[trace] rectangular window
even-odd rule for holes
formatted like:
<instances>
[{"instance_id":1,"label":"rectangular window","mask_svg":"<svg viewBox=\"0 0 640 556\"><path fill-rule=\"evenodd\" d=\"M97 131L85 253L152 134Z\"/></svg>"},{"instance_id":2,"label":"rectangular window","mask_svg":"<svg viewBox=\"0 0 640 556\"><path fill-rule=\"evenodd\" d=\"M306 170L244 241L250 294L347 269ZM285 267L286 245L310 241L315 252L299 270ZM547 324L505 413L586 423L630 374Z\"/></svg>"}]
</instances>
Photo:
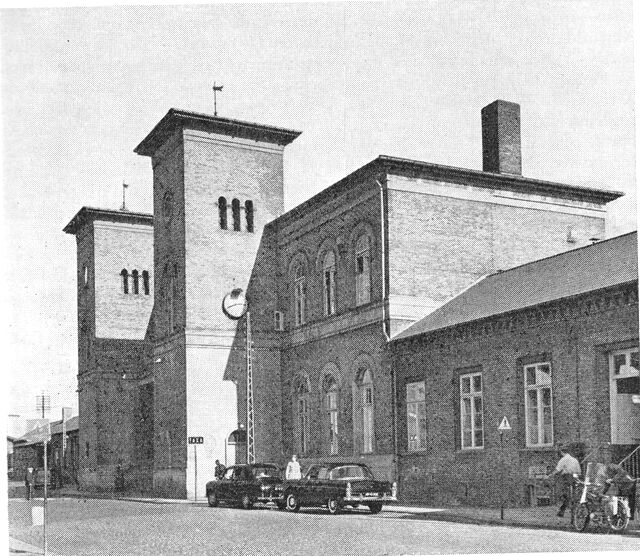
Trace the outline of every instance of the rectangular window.
<instances>
[{"instance_id":1,"label":"rectangular window","mask_svg":"<svg viewBox=\"0 0 640 556\"><path fill-rule=\"evenodd\" d=\"M283 331L284 327L283 326L283 317L282 312L278 311L274 311L274 330L279 331Z\"/></svg>"},{"instance_id":2,"label":"rectangular window","mask_svg":"<svg viewBox=\"0 0 640 556\"><path fill-rule=\"evenodd\" d=\"M483 408L482 377L481 373L464 374L460 378L460 408L461 430L461 449L476 449L484 447L483 428Z\"/></svg>"},{"instance_id":3,"label":"rectangular window","mask_svg":"<svg viewBox=\"0 0 640 556\"><path fill-rule=\"evenodd\" d=\"M552 386L551 379L551 364L544 362L524 366L526 444L528 447L553 446Z\"/></svg>"},{"instance_id":4,"label":"rectangular window","mask_svg":"<svg viewBox=\"0 0 640 556\"><path fill-rule=\"evenodd\" d=\"M356 254L356 305L362 305L370 302L370 278L369 251Z\"/></svg>"},{"instance_id":5,"label":"rectangular window","mask_svg":"<svg viewBox=\"0 0 640 556\"><path fill-rule=\"evenodd\" d=\"M614 351L609 354L610 380L610 406L611 428L611 443L616 444L640 444L640 409L638 405L640 401L640 374L639 353L638 346Z\"/></svg>"},{"instance_id":6,"label":"rectangular window","mask_svg":"<svg viewBox=\"0 0 640 556\"><path fill-rule=\"evenodd\" d=\"M324 307L326 316L330 316L334 314L335 310L335 271L334 267L330 267L324 271L324 286L325 300Z\"/></svg>"},{"instance_id":7,"label":"rectangular window","mask_svg":"<svg viewBox=\"0 0 640 556\"><path fill-rule=\"evenodd\" d=\"M327 402L329 417L329 426L330 454L334 455L338 453L338 415L337 392L327 392Z\"/></svg>"},{"instance_id":8,"label":"rectangular window","mask_svg":"<svg viewBox=\"0 0 640 556\"><path fill-rule=\"evenodd\" d=\"M306 453L308 449L309 430L307 401L306 397L298 397L298 427L299 451L302 454Z\"/></svg>"},{"instance_id":9,"label":"rectangular window","mask_svg":"<svg viewBox=\"0 0 640 556\"><path fill-rule=\"evenodd\" d=\"M425 386L425 381L406 384L407 419L408 451L418 451L426 449L427 431L426 406Z\"/></svg>"}]
</instances>

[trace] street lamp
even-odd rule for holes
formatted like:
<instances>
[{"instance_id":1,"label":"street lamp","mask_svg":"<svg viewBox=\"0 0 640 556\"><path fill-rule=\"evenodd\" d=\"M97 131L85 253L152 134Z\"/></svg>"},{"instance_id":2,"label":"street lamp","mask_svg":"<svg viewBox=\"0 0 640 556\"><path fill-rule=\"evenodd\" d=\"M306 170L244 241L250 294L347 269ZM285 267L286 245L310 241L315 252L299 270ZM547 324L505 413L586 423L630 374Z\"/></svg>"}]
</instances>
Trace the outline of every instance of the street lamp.
<instances>
[{"instance_id":1,"label":"street lamp","mask_svg":"<svg viewBox=\"0 0 640 556\"><path fill-rule=\"evenodd\" d=\"M222 305L222 310L227 317L233 320L239 320L246 315L246 379L247 389L246 393L247 415L247 463L255 463L254 417L253 398L252 369L252 349L251 322L248 301L242 289L236 288L223 298Z\"/></svg>"}]
</instances>

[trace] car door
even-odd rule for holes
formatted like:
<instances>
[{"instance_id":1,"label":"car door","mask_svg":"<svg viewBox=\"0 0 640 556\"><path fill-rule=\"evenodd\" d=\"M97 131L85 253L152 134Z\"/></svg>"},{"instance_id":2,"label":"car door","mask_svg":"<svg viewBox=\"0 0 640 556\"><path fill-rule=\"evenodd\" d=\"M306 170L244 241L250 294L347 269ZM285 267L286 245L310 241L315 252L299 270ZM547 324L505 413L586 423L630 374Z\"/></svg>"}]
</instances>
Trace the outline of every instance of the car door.
<instances>
[{"instance_id":1,"label":"car door","mask_svg":"<svg viewBox=\"0 0 640 556\"><path fill-rule=\"evenodd\" d=\"M222 479L218 483L216 491L217 495L220 500L229 500L230 488L231 482L236 469L235 466L232 466L227 469Z\"/></svg>"}]
</instances>

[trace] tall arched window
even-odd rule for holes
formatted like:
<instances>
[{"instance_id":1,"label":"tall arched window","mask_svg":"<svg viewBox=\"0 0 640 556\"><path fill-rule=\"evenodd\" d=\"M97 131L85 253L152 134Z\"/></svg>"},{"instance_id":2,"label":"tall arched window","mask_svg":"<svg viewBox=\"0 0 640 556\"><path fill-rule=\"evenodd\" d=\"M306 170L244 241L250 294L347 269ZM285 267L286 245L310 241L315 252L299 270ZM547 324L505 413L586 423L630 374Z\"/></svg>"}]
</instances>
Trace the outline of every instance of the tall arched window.
<instances>
[{"instance_id":1,"label":"tall arched window","mask_svg":"<svg viewBox=\"0 0 640 556\"><path fill-rule=\"evenodd\" d=\"M370 291L371 287L370 274L370 241L369 236L365 234L359 237L356 243L355 256L356 286L356 305L362 305L370 302Z\"/></svg>"},{"instance_id":2,"label":"tall arched window","mask_svg":"<svg viewBox=\"0 0 640 556\"><path fill-rule=\"evenodd\" d=\"M330 376L325 381L325 387L324 401L327 421L329 452L332 455L338 454L338 387L334 378Z\"/></svg>"},{"instance_id":3,"label":"tall arched window","mask_svg":"<svg viewBox=\"0 0 640 556\"><path fill-rule=\"evenodd\" d=\"M296 451L301 454L307 453L309 448L308 441L309 443L309 389L307 380L299 376L296 386L296 391L294 411L294 431Z\"/></svg>"},{"instance_id":4,"label":"tall arched window","mask_svg":"<svg viewBox=\"0 0 640 556\"><path fill-rule=\"evenodd\" d=\"M219 221L219 225L221 229L226 230L227 228L227 202L226 198L221 196L218 200Z\"/></svg>"},{"instance_id":5,"label":"tall arched window","mask_svg":"<svg viewBox=\"0 0 640 556\"><path fill-rule=\"evenodd\" d=\"M132 274L133 280L133 294L137 295L138 293L139 295L139 275L137 270L133 270Z\"/></svg>"},{"instance_id":6,"label":"tall arched window","mask_svg":"<svg viewBox=\"0 0 640 556\"><path fill-rule=\"evenodd\" d=\"M300 261L295 268L294 289L294 304L295 322L296 326L301 325L305 323L306 295L306 280L304 264Z\"/></svg>"},{"instance_id":7,"label":"tall arched window","mask_svg":"<svg viewBox=\"0 0 640 556\"><path fill-rule=\"evenodd\" d=\"M85 288L88 287L88 279L89 281L88 273L88 269L87 265L83 265L83 271L82 269L83 275L83 285Z\"/></svg>"},{"instance_id":8,"label":"tall arched window","mask_svg":"<svg viewBox=\"0 0 640 556\"><path fill-rule=\"evenodd\" d=\"M359 393L361 408L362 436L362 450L365 454L373 452L374 440L374 416L373 393L373 383L371 371L367 369L362 373L359 388Z\"/></svg>"},{"instance_id":9,"label":"tall arched window","mask_svg":"<svg viewBox=\"0 0 640 556\"><path fill-rule=\"evenodd\" d=\"M323 286L324 308L324 312L327 317L334 314L336 309L335 304L335 253L331 250L325 254L323 262Z\"/></svg>"},{"instance_id":10,"label":"tall arched window","mask_svg":"<svg viewBox=\"0 0 640 556\"><path fill-rule=\"evenodd\" d=\"M144 294L149 296L150 292L149 272L145 270L145 271L142 272L143 284Z\"/></svg>"},{"instance_id":11,"label":"tall arched window","mask_svg":"<svg viewBox=\"0 0 640 556\"><path fill-rule=\"evenodd\" d=\"M252 200L247 200L245 203L245 210L246 228L247 232L254 232L254 206Z\"/></svg>"},{"instance_id":12,"label":"tall arched window","mask_svg":"<svg viewBox=\"0 0 640 556\"><path fill-rule=\"evenodd\" d=\"M128 280L128 272L126 269L122 269L121 273L120 274L122 278L122 285L124 295L129 293Z\"/></svg>"},{"instance_id":13,"label":"tall arched window","mask_svg":"<svg viewBox=\"0 0 640 556\"><path fill-rule=\"evenodd\" d=\"M233 231L241 231L240 205L240 201L237 199L233 199L232 202Z\"/></svg>"}]
</instances>

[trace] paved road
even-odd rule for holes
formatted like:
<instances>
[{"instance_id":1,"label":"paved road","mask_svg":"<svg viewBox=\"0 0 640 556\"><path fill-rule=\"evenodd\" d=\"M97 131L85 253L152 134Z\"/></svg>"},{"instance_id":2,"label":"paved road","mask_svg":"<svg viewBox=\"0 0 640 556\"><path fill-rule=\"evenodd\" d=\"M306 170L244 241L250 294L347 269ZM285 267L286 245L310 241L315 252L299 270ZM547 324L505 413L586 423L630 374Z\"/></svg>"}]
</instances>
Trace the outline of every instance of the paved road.
<instances>
[{"instance_id":1,"label":"paved road","mask_svg":"<svg viewBox=\"0 0 640 556\"><path fill-rule=\"evenodd\" d=\"M418 554L536 552L624 550L640 551L640 539L627 536L599 534L582 534L569 531L548 531L492 526L485 526L428 521L412 515L386 512L373 516L363 512L331 516L321 511L305 511L295 514L269 509L246 510L177 504L152 504L106 500L54 499L49 503L49 548L52 553L60 555L116 555L243 554L346 554ZM10 535L22 541L42 546L41 528L30 527L31 510L28 502L21 500L9 500Z\"/></svg>"}]
</instances>

